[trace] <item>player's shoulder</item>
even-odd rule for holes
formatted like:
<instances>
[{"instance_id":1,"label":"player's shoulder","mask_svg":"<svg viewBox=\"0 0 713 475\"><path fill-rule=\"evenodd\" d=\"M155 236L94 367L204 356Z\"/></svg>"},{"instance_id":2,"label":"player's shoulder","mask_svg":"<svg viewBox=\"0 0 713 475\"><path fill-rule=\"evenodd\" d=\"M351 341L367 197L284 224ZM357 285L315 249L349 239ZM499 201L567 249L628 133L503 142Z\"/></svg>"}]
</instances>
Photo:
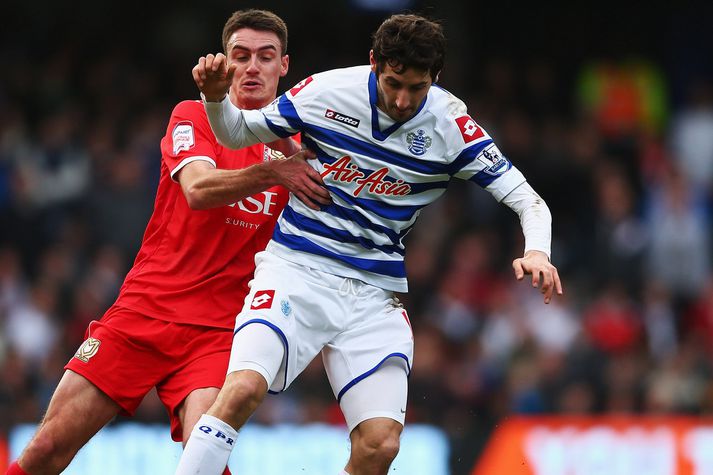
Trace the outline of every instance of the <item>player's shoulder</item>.
<instances>
[{"instance_id":1,"label":"player's shoulder","mask_svg":"<svg viewBox=\"0 0 713 475\"><path fill-rule=\"evenodd\" d=\"M195 119L207 117L201 100L185 100L178 103L174 108L172 112L172 117L177 117L183 119Z\"/></svg>"},{"instance_id":2,"label":"player's shoulder","mask_svg":"<svg viewBox=\"0 0 713 475\"><path fill-rule=\"evenodd\" d=\"M474 145L480 142L490 140L490 136L486 132L469 113L466 104L460 99L442 87L434 85L429 92L429 112L435 117L436 127L436 133L442 136L447 143L451 144L457 149Z\"/></svg>"},{"instance_id":3,"label":"player's shoulder","mask_svg":"<svg viewBox=\"0 0 713 475\"><path fill-rule=\"evenodd\" d=\"M320 94L326 91L331 91L351 88L368 81L370 69L369 66L356 66L352 67L334 69L314 74L302 80L289 90L290 97L301 96L306 96Z\"/></svg>"},{"instance_id":4,"label":"player's shoulder","mask_svg":"<svg viewBox=\"0 0 713 475\"><path fill-rule=\"evenodd\" d=\"M430 98L429 103L429 111L441 121L445 123L451 122L456 118L467 114L468 113L466 104L452 93L438 85L433 85L429 92Z\"/></svg>"}]
</instances>

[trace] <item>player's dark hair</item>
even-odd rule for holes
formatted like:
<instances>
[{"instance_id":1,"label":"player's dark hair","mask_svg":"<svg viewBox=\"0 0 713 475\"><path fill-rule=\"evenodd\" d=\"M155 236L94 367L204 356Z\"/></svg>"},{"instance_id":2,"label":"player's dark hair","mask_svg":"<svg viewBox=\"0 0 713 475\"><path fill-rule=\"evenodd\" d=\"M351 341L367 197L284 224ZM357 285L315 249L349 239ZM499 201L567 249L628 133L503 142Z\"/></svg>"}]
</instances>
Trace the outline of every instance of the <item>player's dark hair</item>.
<instances>
[{"instance_id":1,"label":"player's dark hair","mask_svg":"<svg viewBox=\"0 0 713 475\"><path fill-rule=\"evenodd\" d=\"M382 72L385 64L392 67L396 73L401 74L410 68L429 72L434 83L444 64L446 39L440 24L417 15L409 14L398 14L392 16L383 22L373 36L372 49L377 68L377 73Z\"/></svg>"},{"instance_id":2,"label":"player's dark hair","mask_svg":"<svg viewBox=\"0 0 713 475\"><path fill-rule=\"evenodd\" d=\"M267 31L275 33L281 44L282 49L281 54L285 55L287 50L288 32L285 22L278 16L270 11L255 9L247 9L234 12L225 24L222 36L222 42L225 53L230 54L227 50L227 43L231 35L236 31L243 28L248 28L260 31Z\"/></svg>"}]
</instances>

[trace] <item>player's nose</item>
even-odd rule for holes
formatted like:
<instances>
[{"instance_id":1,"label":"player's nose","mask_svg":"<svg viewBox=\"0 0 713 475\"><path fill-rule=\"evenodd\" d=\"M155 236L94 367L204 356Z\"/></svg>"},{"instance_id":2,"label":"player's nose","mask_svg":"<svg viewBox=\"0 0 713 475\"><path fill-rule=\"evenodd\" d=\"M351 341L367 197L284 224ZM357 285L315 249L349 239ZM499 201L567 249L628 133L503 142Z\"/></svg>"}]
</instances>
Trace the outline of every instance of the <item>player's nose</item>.
<instances>
[{"instance_id":1,"label":"player's nose","mask_svg":"<svg viewBox=\"0 0 713 475\"><path fill-rule=\"evenodd\" d=\"M409 96L406 92L398 92L396 98L395 104L398 110L404 111L410 108L411 100Z\"/></svg>"},{"instance_id":2,"label":"player's nose","mask_svg":"<svg viewBox=\"0 0 713 475\"><path fill-rule=\"evenodd\" d=\"M247 72L255 73L259 71L258 64L258 59L256 56L252 56L248 64L246 71Z\"/></svg>"}]
</instances>

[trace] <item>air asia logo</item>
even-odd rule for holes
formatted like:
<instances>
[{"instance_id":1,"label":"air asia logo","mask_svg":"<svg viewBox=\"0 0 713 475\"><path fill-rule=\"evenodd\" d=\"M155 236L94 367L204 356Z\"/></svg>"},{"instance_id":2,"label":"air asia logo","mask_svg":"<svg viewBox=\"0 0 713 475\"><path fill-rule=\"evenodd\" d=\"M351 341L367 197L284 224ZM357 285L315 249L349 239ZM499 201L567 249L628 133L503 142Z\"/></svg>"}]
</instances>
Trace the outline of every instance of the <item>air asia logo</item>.
<instances>
[{"instance_id":1,"label":"air asia logo","mask_svg":"<svg viewBox=\"0 0 713 475\"><path fill-rule=\"evenodd\" d=\"M482 130L475 122L470 116L466 115L455 119L465 143L469 143L485 136Z\"/></svg>"},{"instance_id":2,"label":"air asia logo","mask_svg":"<svg viewBox=\"0 0 713 475\"><path fill-rule=\"evenodd\" d=\"M420 129L415 132L407 133L406 140L409 145L408 150L413 154L419 156L423 155L431 145L432 141L431 137L425 135L425 130Z\"/></svg>"},{"instance_id":3,"label":"air asia logo","mask_svg":"<svg viewBox=\"0 0 713 475\"><path fill-rule=\"evenodd\" d=\"M325 112L325 117L332 120L338 121L356 128L360 125L360 120L335 111L328 108Z\"/></svg>"},{"instance_id":4,"label":"air asia logo","mask_svg":"<svg viewBox=\"0 0 713 475\"><path fill-rule=\"evenodd\" d=\"M193 147L195 142L194 137L193 124L189 121L184 121L176 124L172 132L173 152L175 156L181 151L188 150Z\"/></svg>"},{"instance_id":5,"label":"air asia logo","mask_svg":"<svg viewBox=\"0 0 713 475\"><path fill-rule=\"evenodd\" d=\"M410 185L401 180L390 181L386 179L391 169L384 167L377 170L368 175L361 171L356 164L352 163L350 156L344 156L332 164L324 164L324 170L321 174L322 178L326 178L331 174L334 181L346 183L355 183L359 186L351 193L356 197L365 189L372 194L388 196L401 196L408 195L411 191Z\"/></svg>"},{"instance_id":6,"label":"air asia logo","mask_svg":"<svg viewBox=\"0 0 713 475\"><path fill-rule=\"evenodd\" d=\"M504 158L495 144L491 144L479 154L477 158L487 166L483 171L488 174L496 176L500 175L509 169L510 165L508 159Z\"/></svg>"},{"instance_id":7,"label":"air asia logo","mask_svg":"<svg viewBox=\"0 0 713 475\"><path fill-rule=\"evenodd\" d=\"M272 305L274 298L275 290L266 290L262 291L257 291L254 296L250 308L254 310L263 309L270 309Z\"/></svg>"},{"instance_id":8,"label":"air asia logo","mask_svg":"<svg viewBox=\"0 0 713 475\"><path fill-rule=\"evenodd\" d=\"M85 363L87 363L97 352L101 343L100 340L90 337L82 344L75 354L74 357Z\"/></svg>"},{"instance_id":9,"label":"air asia logo","mask_svg":"<svg viewBox=\"0 0 713 475\"><path fill-rule=\"evenodd\" d=\"M293 97L305 87L312 82L312 75L296 84L291 90L290 88L290 93Z\"/></svg>"}]
</instances>

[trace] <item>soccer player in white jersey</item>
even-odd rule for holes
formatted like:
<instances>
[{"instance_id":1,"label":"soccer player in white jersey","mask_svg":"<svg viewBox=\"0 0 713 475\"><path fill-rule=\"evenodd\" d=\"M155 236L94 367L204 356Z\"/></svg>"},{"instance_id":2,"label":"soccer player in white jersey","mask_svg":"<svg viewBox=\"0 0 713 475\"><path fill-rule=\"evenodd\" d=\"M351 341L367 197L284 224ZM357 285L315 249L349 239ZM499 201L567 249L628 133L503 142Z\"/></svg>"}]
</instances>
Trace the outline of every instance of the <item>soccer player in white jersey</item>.
<instances>
[{"instance_id":1,"label":"soccer player in white jersey","mask_svg":"<svg viewBox=\"0 0 713 475\"><path fill-rule=\"evenodd\" d=\"M238 110L225 96L234 70L221 54L203 57L193 71L214 133L225 146L235 148L301 133L304 144L318 155L312 165L319 171L334 202L315 212L291 196L265 252L256 255L257 269L242 311L237 317L233 349L226 382L215 403L196 425L181 460L176 474L220 474L236 440L237 432L269 391L283 391L320 351L329 380L347 422L353 448L344 472L351 475L386 474L398 451L407 400L407 376L412 365L413 341L407 313L393 296L393 291L407 292L402 239L414 223L421 209L442 194L452 177L473 181L518 213L525 237L525 255L512 261L516 279L532 274L532 285L541 289L546 303L563 291L556 268L549 262L551 217L548 208L515 167L502 155L487 133L468 114L464 103L434 84L444 64L445 40L440 25L416 15L394 15L382 24L375 35L369 65L324 72L308 77L261 111Z\"/></svg>"}]
</instances>

